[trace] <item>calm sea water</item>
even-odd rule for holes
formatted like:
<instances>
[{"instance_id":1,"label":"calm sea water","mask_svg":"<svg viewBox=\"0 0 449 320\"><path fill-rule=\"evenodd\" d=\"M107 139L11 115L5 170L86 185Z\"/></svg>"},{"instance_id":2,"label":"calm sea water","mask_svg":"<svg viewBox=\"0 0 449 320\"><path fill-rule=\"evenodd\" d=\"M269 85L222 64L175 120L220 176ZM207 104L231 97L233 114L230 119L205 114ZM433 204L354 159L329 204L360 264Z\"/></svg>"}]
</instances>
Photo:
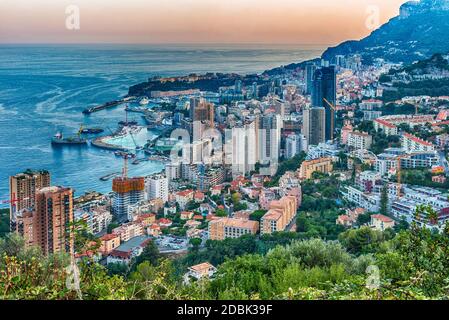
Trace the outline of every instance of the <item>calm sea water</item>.
<instances>
[{"instance_id":1,"label":"calm sea water","mask_svg":"<svg viewBox=\"0 0 449 320\"><path fill-rule=\"evenodd\" d=\"M76 45L64 46L24 45L18 46L0 45L0 200L8 199L8 177L26 169L46 169L51 172L53 185L72 186L78 195L88 190L110 192L111 181L103 182L99 180L101 176L121 170L122 160L115 157L112 152L100 150L93 147L73 147L51 148L50 139L59 129L68 134L74 134L81 125L117 129L117 122L126 117L122 106L96 113L86 117L80 112L86 107L113 100L126 94L129 86L141 82L154 75L169 76L191 73L222 72L254 73L288 63L301 61L319 56L324 48L319 46L307 46L207 45L172 45L168 46L146 45ZM153 162L143 162L138 165L130 165L130 175L147 175L161 170L163 165ZM141 120L138 114L130 115L137 120Z\"/></svg>"}]
</instances>

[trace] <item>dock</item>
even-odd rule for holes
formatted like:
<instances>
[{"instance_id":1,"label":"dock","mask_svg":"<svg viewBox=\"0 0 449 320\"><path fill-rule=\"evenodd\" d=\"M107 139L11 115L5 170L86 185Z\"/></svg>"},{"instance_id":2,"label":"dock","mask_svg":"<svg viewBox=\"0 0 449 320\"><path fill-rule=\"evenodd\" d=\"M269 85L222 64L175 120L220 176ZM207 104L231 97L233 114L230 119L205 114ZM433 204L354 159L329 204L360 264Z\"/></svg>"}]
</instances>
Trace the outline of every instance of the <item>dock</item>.
<instances>
[{"instance_id":1,"label":"dock","mask_svg":"<svg viewBox=\"0 0 449 320\"><path fill-rule=\"evenodd\" d=\"M128 97L126 97L122 99L118 100L116 100L104 103L104 104L88 108L84 109L82 112L83 114L88 115L92 113L111 108L119 105L125 103L135 100L136 98L132 96Z\"/></svg>"},{"instance_id":2,"label":"dock","mask_svg":"<svg viewBox=\"0 0 449 320\"><path fill-rule=\"evenodd\" d=\"M116 172L114 173L108 174L104 176L100 177L101 182L102 181L106 181L112 178L121 174L120 172Z\"/></svg>"},{"instance_id":3,"label":"dock","mask_svg":"<svg viewBox=\"0 0 449 320\"><path fill-rule=\"evenodd\" d=\"M105 138L109 138L111 136L106 136L108 137L102 137L95 139L91 141L91 145L96 147L99 148L108 150L113 151L119 151L128 152L128 149L126 148L115 145L109 144L103 141Z\"/></svg>"}]
</instances>

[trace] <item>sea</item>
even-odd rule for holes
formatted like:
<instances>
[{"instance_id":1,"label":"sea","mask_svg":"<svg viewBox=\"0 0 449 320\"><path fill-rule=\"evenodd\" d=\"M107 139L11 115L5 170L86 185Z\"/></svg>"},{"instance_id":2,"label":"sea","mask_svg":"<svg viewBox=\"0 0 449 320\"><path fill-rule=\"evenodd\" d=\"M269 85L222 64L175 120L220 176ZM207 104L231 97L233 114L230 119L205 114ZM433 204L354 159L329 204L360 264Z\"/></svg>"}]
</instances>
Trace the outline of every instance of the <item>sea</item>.
<instances>
[{"instance_id":1,"label":"sea","mask_svg":"<svg viewBox=\"0 0 449 320\"><path fill-rule=\"evenodd\" d=\"M59 131L66 135L74 135L81 127L102 127L107 134L116 130L120 121L125 119L124 105L101 111L87 116L82 114L82 109L120 98L127 94L129 86L142 82L153 76L170 76L211 72L259 73L265 70L295 62L299 62L320 56L326 46L308 45L188 45L0 45L0 195L1 207L8 207L3 201L9 198L8 177L28 169L45 169L51 172L52 184L73 187L76 196L92 190L107 193L111 191L111 181L100 181L100 177L122 170L123 160L110 151L98 149L92 146L77 147L73 146L52 147L51 138ZM129 164L129 175L134 176L148 175L163 170L163 164L159 162L142 162L136 165ZM144 123L139 114L129 114L129 119Z\"/></svg>"}]
</instances>

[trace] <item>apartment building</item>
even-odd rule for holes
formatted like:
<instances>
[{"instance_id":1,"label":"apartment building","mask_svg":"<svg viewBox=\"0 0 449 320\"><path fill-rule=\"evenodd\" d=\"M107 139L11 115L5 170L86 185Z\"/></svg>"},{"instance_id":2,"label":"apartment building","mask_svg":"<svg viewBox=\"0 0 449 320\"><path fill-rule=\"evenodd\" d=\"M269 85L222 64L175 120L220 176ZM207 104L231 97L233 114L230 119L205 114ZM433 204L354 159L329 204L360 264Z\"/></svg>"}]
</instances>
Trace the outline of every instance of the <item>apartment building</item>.
<instances>
[{"instance_id":1,"label":"apartment building","mask_svg":"<svg viewBox=\"0 0 449 320\"><path fill-rule=\"evenodd\" d=\"M256 221L252 221L244 219L228 218L221 218L219 219L210 221L208 229L209 231L209 239L214 240L223 240L227 238L238 238L246 234L256 234L259 228L259 223Z\"/></svg>"},{"instance_id":2,"label":"apartment building","mask_svg":"<svg viewBox=\"0 0 449 320\"><path fill-rule=\"evenodd\" d=\"M328 173L332 172L333 168L332 159L328 157L324 157L326 158L320 158L312 160L307 160L302 163L298 173L299 179L303 180L310 179L313 173L315 172L319 172L327 174Z\"/></svg>"},{"instance_id":3,"label":"apartment building","mask_svg":"<svg viewBox=\"0 0 449 320\"><path fill-rule=\"evenodd\" d=\"M118 216L127 216L129 212L129 206L135 204L144 200L145 186L145 179L142 177L129 178L125 177L118 177L113 180L113 184L112 188L113 192L113 199L112 203L113 213Z\"/></svg>"},{"instance_id":4,"label":"apartment building","mask_svg":"<svg viewBox=\"0 0 449 320\"><path fill-rule=\"evenodd\" d=\"M115 249L120 246L120 236L116 234L106 234L99 239L101 243L99 251L103 254L106 255L113 251Z\"/></svg>"},{"instance_id":5,"label":"apartment building","mask_svg":"<svg viewBox=\"0 0 449 320\"><path fill-rule=\"evenodd\" d=\"M359 189L352 186L347 186L343 188L342 193L344 199L368 211L375 212L380 211L380 195L375 193L367 193L364 191Z\"/></svg>"},{"instance_id":6,"label":"apartment building","mask_svg":"<svg viewBox=\"0 0 449 320\"><path fill-rule=\"evenodd\" d=\"M402 147L407 153L422 152L426 152L433 151L435 150L435 146L431 143L421 139L413 135L406 133L405 132L402 136Z\"/></svg>"},{"instance_id":7,"label":"apartment building","mask_svg":"<svg viewBox=\"0 0 449 320\"><path fill-rule=\"evenodd\" d=\"M146 186L146 190L148 198L148 200L161 199L164 203L168 201L169 188L168 187L168 179L163 175L158 174L160 175L154 175L147 178L145 182Z\"/></svg>"},{"instance_id":8,"label":"apartment building","mask_svg":"<svg viewBox=\"0 0 449 320\"><path fill-rule=\"evenodd\" d=\"M34 171L28 170L18 174L9 178L10 202L10 212L11 230L15 229L14 222L15 224L15 214L24 209L31 209L35 203L35 195L37 191L45 187L50 187L50 173L47 171Z\"/></svg>"},{"instance_id":9,"label":"apartment building","mask_svg":"<svg viewBox=\"0 0 449 320\"><path fill-rule=\"evenodd\" d=\"M112 233L119 236L121 241L121 242L125 242L135 237L140 236L144 234L144 229L141 223L137 222L131 222L122 225L112 230Z\"/></svg>"},{"instance_id":10,"label":"apartment building","mask_svg":"<svg viewBox=\"0 0 449 320\"><path fill-rule=\"evenodd\" d=\"M73 229L70 225L73 221L73 190L70 188L56 186L58 187L49 187L40 189L36 194L34 211L37 216L37 240L44 254L62 252L71 253L74 249Z\"/></svg>"},{"instance_id":11,"label":"apartment building","mask_svg":"<svg viewBox=\"0 0 449 320\"><path fill-rule=\"evenodd\" d=\"M404 218L409 222L415 222L422 226L430 228L436 227L441 228L449 218L449 202L446 195L440 191L432 188L425 187L405 186L403 189L403 197L392 202L392 206L391 211L394 216L400 218ZM432 225L427 221L427 217L423 216L416 216L416 209L420 204L430 205L434 210L438 212L438 220L436 225Z\"/></svg>"},{"instance_id":12,"label":"apartment building","mask_svg":"<svg viewBox=\"0 0 449 320\"><path fill-rule=\"evenodd\" d=\"M357 150L362 149L369 149L371 146L373 140L372 136L367 133L363 132L360 132L355 131L348 133L347 145Z\"/></svg>"},{"instance_id":13,"label":"apartment building","mask_svg":"<svg viewBox=\"0 0 449 320\"><path fill-rule=\"evenodd\" d=\"M373 122L374 127L377 132L381 131L387 135L388 136L392 135L396 135L398 134L398 130L397 126L389 122L379 118L377 120L376 118Z\"/></svg>"},{"instance_id":14,"label":"apartment building","mask_svg":"<svg viewBox=\"0 0 449 320\"><path fill-rule=\"evenodd\" d=\"M292 221L296 215L296 212L298 208L297 198L290 196L285 196L279 200L275 200L270 203L270 209L261 219L261 234L270 234L274 232L284 231Z\"/></svg>"},{"instance_id":15,"label":"apartment building","mask_svg":"<svg viewBox=\"0 0 449 320\"><path fill-rule=\"evenodd\" d=\"M393 228L395 224L394 220L389 217L386 216L381 214L374 214L376 215L371 215L370 226L374 229L380 231L384 231L389 228Z\"/></svg>"}]
</instances>

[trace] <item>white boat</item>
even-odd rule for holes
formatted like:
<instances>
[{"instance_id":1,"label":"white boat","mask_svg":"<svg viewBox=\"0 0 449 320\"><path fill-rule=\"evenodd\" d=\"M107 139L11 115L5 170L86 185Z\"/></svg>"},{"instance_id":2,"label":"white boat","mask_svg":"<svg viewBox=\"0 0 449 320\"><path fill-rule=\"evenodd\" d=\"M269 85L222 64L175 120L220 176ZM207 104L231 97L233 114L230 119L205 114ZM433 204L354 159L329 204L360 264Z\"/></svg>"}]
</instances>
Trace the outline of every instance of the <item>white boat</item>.
<instances>
[{"instance_id":1,"label":"white boat","mask_svg":"<svg viewBox=\"0 0 449 320\"><path fill-rule=\"evenodd\" d=\"M144 98L140 100L139 104L141 105L145 105L149 104L150 101L149 100L147 97L144 97Z\"/></svg>"}]
</instances>

